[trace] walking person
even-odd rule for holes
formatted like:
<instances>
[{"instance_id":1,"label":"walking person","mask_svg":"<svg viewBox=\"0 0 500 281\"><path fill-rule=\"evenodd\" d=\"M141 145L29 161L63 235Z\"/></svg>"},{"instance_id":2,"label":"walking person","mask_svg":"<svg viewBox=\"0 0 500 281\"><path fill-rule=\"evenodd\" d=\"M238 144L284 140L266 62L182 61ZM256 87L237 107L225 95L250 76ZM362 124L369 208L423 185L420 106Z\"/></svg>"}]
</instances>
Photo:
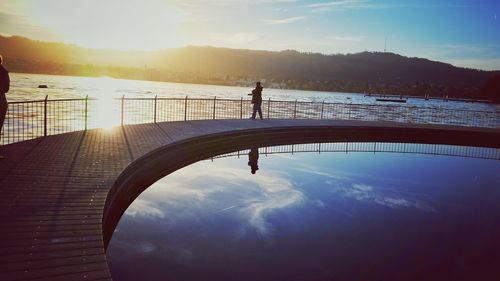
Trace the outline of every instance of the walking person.
<instances>
[{"instance_id":1,"label":"walking person","mask_svg":"<svg viewBox=\"0 0 500 281\"><path fill-rule=\"evenodd\" d=\"M0 134L2 131L3 126L5 119L5 118L7 111L7 106L8 106L6 97L6 93L9 92L10 84L10 80L8 72L3 66L2 61L3 63L3 59L1 55L0 56ZM4 159L4 156L0 155L0 159Z\"/></svg>"},{"instance_id":2,"label":"walking person","mask_svg":"<svg viewBox=\"0 0 500 281\"><path fill-rule=\"evenodd\" d=\"M252 96L252 100L251 101L253 105L253 113L251 119L255 119L257 111L261 120L262 119L263 119L261 106L262 104L262 91L263 87L261 86L261 82L259 81L260 82L256 82L256 86L255 88L250 95Z\"/></svg>"}]
</instances>

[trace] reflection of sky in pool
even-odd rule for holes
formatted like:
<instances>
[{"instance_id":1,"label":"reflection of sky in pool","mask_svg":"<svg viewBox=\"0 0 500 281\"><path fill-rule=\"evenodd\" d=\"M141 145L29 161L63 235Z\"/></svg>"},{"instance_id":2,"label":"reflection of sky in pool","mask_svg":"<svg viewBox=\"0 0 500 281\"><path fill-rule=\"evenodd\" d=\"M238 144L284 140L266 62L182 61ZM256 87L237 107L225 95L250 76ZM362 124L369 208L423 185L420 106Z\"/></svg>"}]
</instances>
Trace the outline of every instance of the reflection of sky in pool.
<instances>
[{"instance_id":1,"label":"reflection of sky in pool","mask_svg":"<svg viewBox=\"0 0 500 281\"><path fill-rule=\"evenodd\" d=\"M374 280L482 279L500 274L500 167L498 161L456 157L407 154L369 153L312 153L265 155L261 153L256 174L251 174L247 156L223 158L212 161L202 161L175 172L156 183L146 191L130 206L118 225L108 250L108 259L114 280Z\"/></svg>"}]
</instances>

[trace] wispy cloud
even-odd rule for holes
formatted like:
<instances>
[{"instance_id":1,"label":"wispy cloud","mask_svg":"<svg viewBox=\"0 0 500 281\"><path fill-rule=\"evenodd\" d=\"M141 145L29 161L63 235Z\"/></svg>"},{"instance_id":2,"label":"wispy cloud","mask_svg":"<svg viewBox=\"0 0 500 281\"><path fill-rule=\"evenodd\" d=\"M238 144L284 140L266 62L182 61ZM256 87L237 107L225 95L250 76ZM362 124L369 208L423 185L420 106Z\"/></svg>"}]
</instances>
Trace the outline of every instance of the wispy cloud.
<instances>
[{"instance_id":1,"label":"wispy cloud","mask_svg":"<svg viewBox=\"0 0 500 281\"><path fill-rule=\"evenodd\" d=\"M316 167L313 167L309 168L296 168L295 170L306 173L316 175L322 176L337 180L343 180L350 179L347 177L338 175L331 173L319 171Z\"/></svg>"},{"instance_id":2,"label":"wispy cloud","mask_svg":"<svg viewBox=\"0 0 500 281\"><path fill-rule=\"evenodd\" d=\"M434 208L428 204L424 203L422 199L418 195L411 193L398 190L398 191L390 189L372 186L373 185L360 184L354 183L349 185L344 182L342 183L339 182L335 183L330 182L330 185L333 185L332 193L345 198L351 198L359 201L378 204L392 209L413 208L427 212L437 212Z\"/></svg>"},{"instance_id":3,"label":"wispy cloud","mask_svg":"<svg viewBox=\"0 0 500 281\"><path fill-rule=\"evenodd\" d=\"M381 3L380 1L376 2L371 0L334 0L336 1L321 2L310 4L305 5L304 7L309 8L311 12L323 12L340 10L363 9L408 9L426 9L449 8L467 8L471 7L471 4L460 3L446 2L436 3L420 2L408 3L403 1L397 2L389 2Z\"/></svg>"},{"instance_id":4,"label":"wispy cloud","mask_svg":"<svg viewBox=\"0 0 500 281\"><path fill-rule=\"evenodd\" d=\"M125 214L125 215L133 217L139 216L139 217L162 218L166 217L160 207L158 207L155 203L139 198L134 201L134 203L127 210Z\"/></svg>"},{"instance_id":5,"label":"wispy cloud","mask_svg":"<svg viewBox=\"0 0 500 281\"><path fill-rule=\"evenodd\" d=\"M261 20L264 22L268 24L275 25L279 25L288 24L303 20L307 18L308 17L302 16L295 16L297 17L292 17L281 19L267 19Z\"/></svg>"},{"instance_id":6,"label":"wispy cloud","mask_svg":"<svg viewBox=\"0 0 500 281\"><path fill-rule=\"evenodd\" d=\"M336 1L322 2L305 5L305 7L310 9L311 12L324 12L336 10L362 9L363 8L374 8L381 7L381 4L372 3L367 0L338 0Z\"/></svg>"},{"instance_id":7,"label":"wispy cloud","mask_svg":"<svg viewBox=\"0 0 500 281\"><path fill-rule=\"evenodd\" d=\"M127 211L127 215L134 216L138 215L161 216L155 205L146 204L150 201L156 201L162 197L162 204L174 211L164 219L172 222L189 219L194 222L205 216L222 215L235 215L243 219L243 233L249 229L256 230L259 234L266 236L272 233L273 226L268 222L268 216L274 211L298 205L307 201L305 194L292 183L286 175L269 171L261 172L258 177L245 170L243 174L241 169L222 167L224 168L211 167L211 169L197 169L195 174L190 173L186 170L180 170L169 176L169 180L156 182L154 187L144 194L152 198L142 198L137 207ZM221 201L220 196L232 199ZM199 162L203 166L211 164ZM206 182L211 182L208 187Z\"/></svg>"}]
</instances>

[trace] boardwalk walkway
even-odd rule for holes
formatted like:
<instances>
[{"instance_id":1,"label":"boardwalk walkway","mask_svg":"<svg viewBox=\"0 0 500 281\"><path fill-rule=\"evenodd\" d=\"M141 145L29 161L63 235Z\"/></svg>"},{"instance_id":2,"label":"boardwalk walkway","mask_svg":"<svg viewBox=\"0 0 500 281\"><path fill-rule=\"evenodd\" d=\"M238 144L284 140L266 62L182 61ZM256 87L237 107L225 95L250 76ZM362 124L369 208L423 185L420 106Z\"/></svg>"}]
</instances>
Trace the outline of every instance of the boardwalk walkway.
<instances>
[{"instance_id":1,"label":"boardwalk walkway","mask_svg":"<svg viewBox=\"0 0 500 281\"><path fill-rule=\"evenodd\" d=\"M206 135L227 137L264 132L271 138L275 137L273 133L290 131L294 129L307 135L307 131L338 136L338 140L344 140L351 134L360 139L410 141L413 137L418 141L424 135L435 137L437 143L476 143L480 145L498 147L500 143L500 131L496 129L482 129L388 123L323 120L274 120L258 121L246 120L227 120L172 122L126 126L108 130L99 129L69 133L12 144L1 148L6 159L0 161L0 280L111 280L105 256L105 243L107 238L103 238L103 218L106 205L111 202L107 196L119 177L131 171L131 167L140 167L140 161L148 161L143 155L154 155L153 151L165 151L165 146L171 150L180 148L172 145L195 139ZM122 205L120 210L107 210L119 216L111 219L111 232L126 206ZM211 140L225 145L224 140ZM170 158L171 163L176 163L177 159Z\"/></svg>"}]
</instances>

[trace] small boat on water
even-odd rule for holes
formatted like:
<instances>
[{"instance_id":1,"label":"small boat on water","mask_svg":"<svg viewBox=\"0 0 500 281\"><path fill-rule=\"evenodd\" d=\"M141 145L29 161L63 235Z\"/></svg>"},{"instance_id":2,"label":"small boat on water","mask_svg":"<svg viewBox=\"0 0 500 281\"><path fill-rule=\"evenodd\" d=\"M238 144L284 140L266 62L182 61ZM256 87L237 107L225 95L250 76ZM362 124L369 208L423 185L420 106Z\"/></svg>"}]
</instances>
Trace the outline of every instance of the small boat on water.
<instances>
[{"instance_id":1,"label":"small boat on water","mask_svg":"<svg viewBox=\"0 0 500 281\"><path fill-rule=\"evenodd\" d=\"M385 102L389 102L406 103L407 101L407 99L401 99L385 98L376 98L376 101Z\"/></svg>"}]
</instances>

